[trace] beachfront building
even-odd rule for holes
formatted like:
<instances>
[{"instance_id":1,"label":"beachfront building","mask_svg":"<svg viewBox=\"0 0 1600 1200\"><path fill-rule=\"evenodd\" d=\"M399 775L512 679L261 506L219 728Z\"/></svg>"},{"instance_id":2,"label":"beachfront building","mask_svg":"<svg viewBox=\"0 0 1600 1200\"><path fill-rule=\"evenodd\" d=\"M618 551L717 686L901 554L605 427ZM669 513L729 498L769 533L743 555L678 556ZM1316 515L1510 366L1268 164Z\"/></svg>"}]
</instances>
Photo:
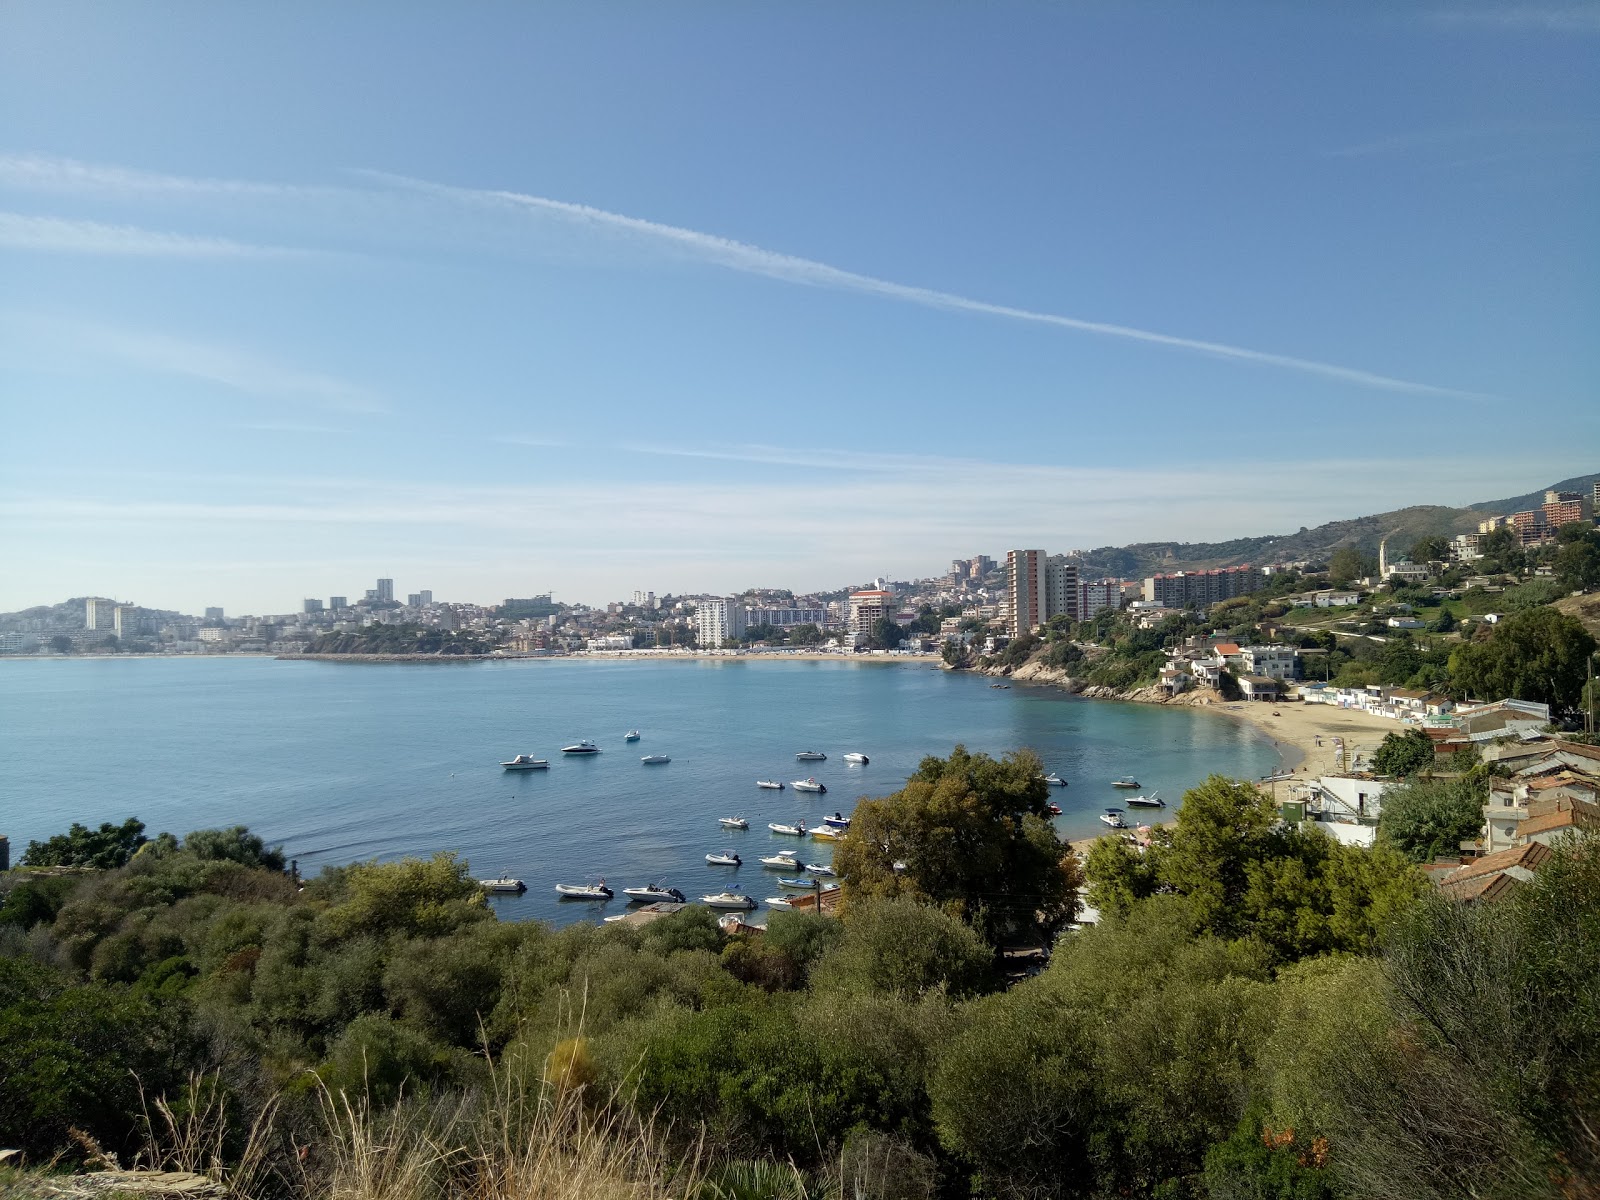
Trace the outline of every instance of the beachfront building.
<instances>
[{"instance_id":1,"label":"beachfront building","mask_svg":"<svg viewBox=\"0 0 1600 1200\"><path fill-rule=\"evenodd\" d=\"M699 646L704 649L715 649L720 647L725 640L739 638L745 631L745 607L734 599L718 597L700 601L695 611L696 632Z\"/></svg>"},{"instance_id":2,"label":"beachfront building","mask_svg":"<svg viewBox=\"0 0 1600 1200\"><path fill-rule=\"evenodd\" d=\"M113 624L116 605L114 601L105 598L91 597L86 600L85 630L110 630Z\"/></svg>"},{"instance_id":3,"label":"beachfront building","mask_svg":"<svg viewBox=\"0 0 1600 1200\"><path fill-rule=\"evenodd\" d=\"M763 625L782 628L811 624L821 627L828 622L828 611L824 608L794 606L788 607L756 607L746 606L745 611L746 628Z\"/></svg>"},{"instance_id":4,"label":"beachfront building","mask_svg":"<svg viewBox=\"0 0 1600 1200\"><path fill-rule=\"evenodd\" d=\"M1300 657L1297 647L1282 645L1257 646L1244 647L1240 652L1241 665L1244 671L1250 674L1283 681L1290 681L1300 678Z\"/></svg>"},{"instance_id":5,"label":"beachfront building","mask_svg":"<svg viewBox=\"0 0 1600 1200\"><path fill-rule=\"evenodd\" d=\"M893 620L898 608L897 597L893 591L880 588L874 588L851 593L849 601L848 631L855 645L862 645L870 639L878 621L887 618Z\"/></svg>"}]
</instances>

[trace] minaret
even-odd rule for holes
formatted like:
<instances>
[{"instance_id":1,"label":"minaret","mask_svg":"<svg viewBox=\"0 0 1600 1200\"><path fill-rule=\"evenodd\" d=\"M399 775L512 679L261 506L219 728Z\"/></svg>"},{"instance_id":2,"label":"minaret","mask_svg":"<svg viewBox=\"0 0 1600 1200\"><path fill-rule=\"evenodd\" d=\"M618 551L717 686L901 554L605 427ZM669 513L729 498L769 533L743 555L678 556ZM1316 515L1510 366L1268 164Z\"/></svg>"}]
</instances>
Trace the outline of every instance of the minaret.
<instances>
[{"instance_id":1,"label":"minaret","mask_svg":"<svg viewBox=\"0 0 1600 1200\"><path fill-rule=\"evenodd\" d=\"M1379 555L1379 579L1381 580L1387 577L1386 544L1387 539L1385 538L1380 540Z\"/></svg>"}]
</instances>

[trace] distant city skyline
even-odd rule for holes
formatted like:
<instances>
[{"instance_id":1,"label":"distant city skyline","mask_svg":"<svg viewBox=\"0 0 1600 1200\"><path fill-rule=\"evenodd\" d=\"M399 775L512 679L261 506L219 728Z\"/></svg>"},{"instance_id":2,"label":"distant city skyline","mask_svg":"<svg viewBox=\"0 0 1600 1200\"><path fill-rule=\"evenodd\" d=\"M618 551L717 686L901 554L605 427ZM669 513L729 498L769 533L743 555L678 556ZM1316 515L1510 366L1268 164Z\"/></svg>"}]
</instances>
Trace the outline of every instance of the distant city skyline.
<instances>
[{"instance_id":1,"label":"distant city skyline","mask_svg":"<svg viewBox=\"0 0 1600 1200\"><path fill-rule=\"evenodd\" d=\"M1591 6L1043 6L628 9L582 4L381 12L310 5L92 8L23 0L8 6L0 63L0 610L109 592L153 608L297 612L305 596L361 595L372 578L483 604L549 589L574 602L773 585L801 592L937 572L956 553L1268 535L1410 504L1481 502L1592 469L1600 443L1600 296L1591 277L1600 253L1600 25Z\"/></svg>"}]
</instances>

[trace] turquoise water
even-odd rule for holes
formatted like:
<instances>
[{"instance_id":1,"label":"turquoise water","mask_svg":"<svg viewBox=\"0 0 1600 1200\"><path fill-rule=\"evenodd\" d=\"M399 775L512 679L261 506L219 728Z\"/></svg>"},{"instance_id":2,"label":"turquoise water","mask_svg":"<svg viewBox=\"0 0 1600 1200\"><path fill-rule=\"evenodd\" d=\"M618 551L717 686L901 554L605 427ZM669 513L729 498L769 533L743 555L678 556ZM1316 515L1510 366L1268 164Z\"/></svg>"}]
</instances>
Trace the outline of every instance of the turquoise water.
<instances>
[{"instance_id":1,"label":"turquoise water","mask_svg":"<svg viewBox=\"0 0 1600 1200\"><path fill-rule=\"evenodd\" d=\"M1270 741L1239 722L1192 710L1083 700L1046 688L991 689L989 679L910 663L559 660L453 664L346 664L237 658L17 660L0 663L0 834L10 835L15 861L29 840L62 831L73 820L94 824L138 815L151 833L244 823L285 849L307 874L326 864L454 850L467 856L480 877L508 872L528 882L528 895L494 900L503 917L567 921L623 911L620 887L663 881L693 898L728 887L762 898L778 894L774 876L755 860L784 844L810 861L827 861L828 844L770 835L767 821L819 823L822 816L897 789L924 755L947 753L956 742L995 754L1030 747L1071 786L1053 791L1067 838L1101 833L1097 814L1120 799L1108 781L1129 772L1170 802L1210 772L1260 778L1278 762ZM556 900L552 885L604 877L620 896L605 906ZM829 786L826 796L757 790L757 777L792 781L810 775ZM497 764L521 751L553 760L547 772L505 774ZM559 746L592 737L604 752L588 758L562 757ZM704 854L730 848L744 857L742 868L708 867ZM750 832L723 832L716 823L723 814L749 817ZM795 751L814 748L829 754L826 763L796 763ZM871 756L865 768L841 761L853 749ZM672 756L664 767L640 764L649 752ZM645 735L637 744L621 740L635 726Z\"/></svg>"}]
</instances>

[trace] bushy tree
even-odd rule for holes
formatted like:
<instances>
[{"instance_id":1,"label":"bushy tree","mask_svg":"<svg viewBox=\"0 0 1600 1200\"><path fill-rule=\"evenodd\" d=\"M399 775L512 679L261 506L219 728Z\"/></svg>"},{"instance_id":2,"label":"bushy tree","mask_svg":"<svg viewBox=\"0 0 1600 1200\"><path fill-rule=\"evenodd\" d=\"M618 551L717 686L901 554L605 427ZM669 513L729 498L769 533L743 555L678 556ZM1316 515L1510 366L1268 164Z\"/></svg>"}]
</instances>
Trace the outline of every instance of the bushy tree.
<instances>
[{"instance_id":1,"label":"bushy tree","mask_svg":"<svg viewBox=\"0 0 1600 1200\"><path fill-rule=\"evenodd\" d=\"M840 945L819 964L815 978L819 988L890 994L913 1000L934 989L961 997L982 990L992 981L994 953L973 929L947 913L905 897L878 900L862 900L851 906Z\"/></svg>"},{"instance_id":2,"label":"bushy tree","mask_svg":"<svg viewBox=\"0 0 1600 1200\"><path fill-rule=\"evenodd\" d=\"M1047 820L1047 791L1042 763L1030 752L1015 752L1000 760L957 746L949 758L926 757L901 791L884 798L862 800L834 858L847 906L859 900L906 896L927 901L967 921L991 939L1012 930L1032 930L1038 922L1053 930L1069 921L1074 911L1078 861Z\"/></svg>"},{"instance_id":3,"label":"bushy tree","mask_svg":"<svg viewBox=\"0 0 1600 1200\"><path fill-rule=\"evenodd\" d=\"M125 865L136 851L147 839L143 835L144 823L131 817L119 826L106 821L96 831L74 821L67 833L52 837L43 842L31 840L21 861L25 866L77 866L109 870Z\"/></svg>"},{"instance_id":4,"label":"bushy tree","mask_svg":"<svg viewBox=\"0 0 1600 1200\"><path fill-rule=\"evenodd\" d=\"M1455 856L1462 841L1474 837L1482 827L1485 792L1481 779L1471 777L1463 779L1408 779L1402 784L1385 788L1377 831L1380 839L1416 862L1428 862L1442 855Z\"/></svg>"},{"instance_id":5,"label":"bushy tree","mask_svg":"<svg viewBox=\"0 0 1600 1200\"><path fill-rule=\"evenodd\" d=\"M1410 777L1434 766L1435 754L1432 740L1424 730L1413 728L1403 732L1388 733L1373 754L1372 763L1377 774L1394 778Z\"/></svg>"},{"instance_id":6,"label":"bushy tree","mask_svg":"<svg viewBox=\"0 0 1600 1200\"><path fill-rule=\"evenodd\" d=\"M1548 704L1556 714L1567 714L1577 707L1585 682L1588 659L1597 645L1580 621L1553 608L1538 608L1509 616L1498 623L1485 641L1464 644L1450 656L1450 673L1453 686L1460 695L1487 700L1507 697Z\"/></svg>"},{"instance_id":7,"label":"bushy tree","mask_svg":"<svg viewBox=\"0 0 1600 1200\"><path fill-rule=\"evenodd\" d=\"M332 938L391 933L431 936L447 933L462 925L491 917L478 884L471 878L467 864L451 852L439 852L427 861L409 857L393 863L367 862L350 867L343 875L346 897L323 915L323 925Z\"/></svg>"}]
</instances>

